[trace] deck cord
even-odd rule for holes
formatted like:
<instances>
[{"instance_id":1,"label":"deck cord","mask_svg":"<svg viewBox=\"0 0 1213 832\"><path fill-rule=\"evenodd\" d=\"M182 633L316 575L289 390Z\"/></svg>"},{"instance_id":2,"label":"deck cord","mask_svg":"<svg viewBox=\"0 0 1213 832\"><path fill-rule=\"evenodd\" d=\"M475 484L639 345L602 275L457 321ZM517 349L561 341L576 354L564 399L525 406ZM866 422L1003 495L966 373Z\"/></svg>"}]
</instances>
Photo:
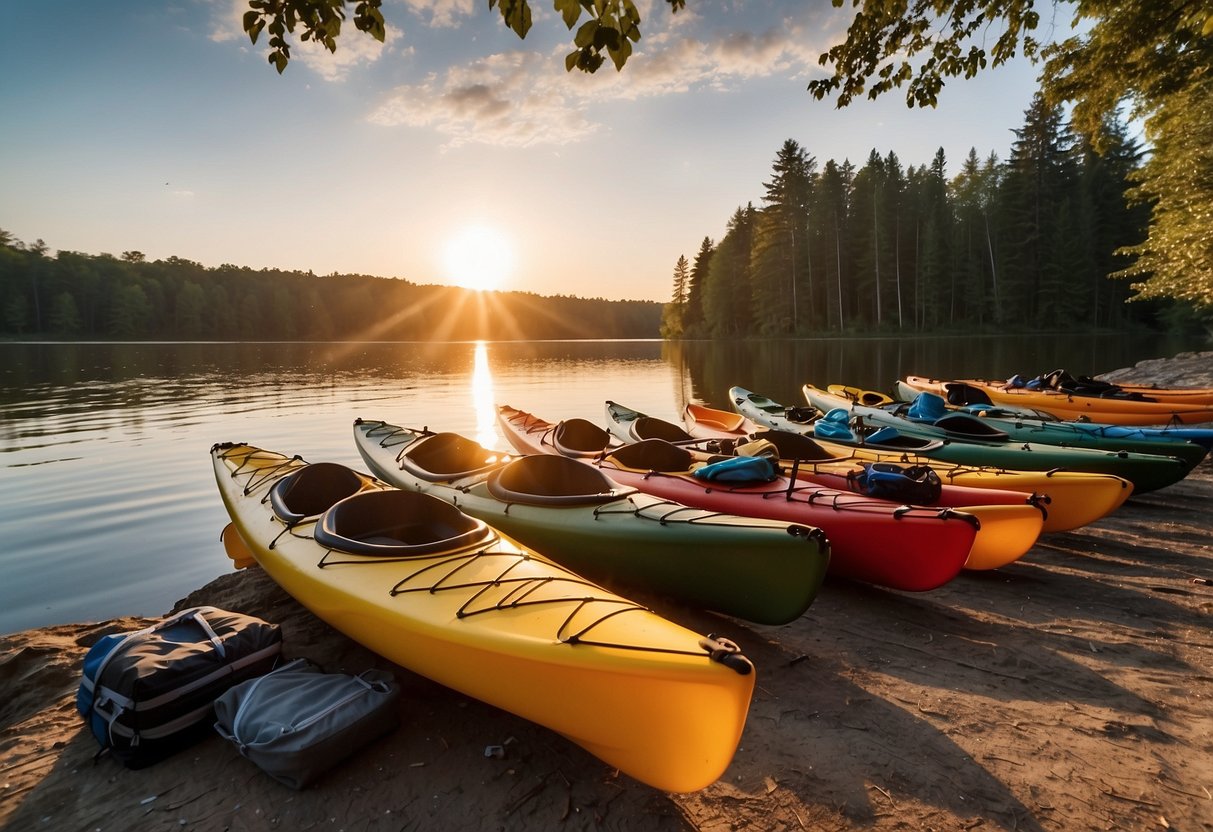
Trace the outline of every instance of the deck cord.
<instances>
[{"instance_id":1,"label":"deck cord","mask_svg":"<svg viewBox=\"0 0 1213 832\"><path fill-rule=\"evenodd\" d=\"M456 612L458 618L531 606L576 603L575 607L557 629L556 637L561 643L657 653L707 657L741 672L732 662L723 660L719 653L701 643L699 651L664 648L587 639L586 635L610 619L627 612L653 612L648 608L623 598L605 598L589 596L526 600L541 588L556 583L578 585L593 590L600 589L597 585L575 576L508 577L510 571L525 561L549 562L529 555L487 550L475 550L447 557L436 563L427 564L399 581L388 591L391 596L420 592L435 593L479 588ZM298 467L302 459L248 448L232 475L234 479L241 474L248 478L244 492L248 496L263 487L271 488L275 482ZM495 578L456 583L446 583L456 574L476 560L494 556L514 559ZM327 560L334 550L327 549L317 566L346 565L433 560L433 556L421 555L395 558L365 557L347 560ZM574 633L566 633L577 615L590 604L605 604L616 608L603 613ZM484 607L472 609L472 605L493 587L499 587L506 584L517 584L504 597ZM400 588L405 584L430 571L448 565L454 566L429 586ZM255 457L262 460L282 458L276 465L244 471ZM294 533L298 526L316 523L313 519L288 526L274 540L288 533L303 539L310 539L305 535ZM221 451L224 460L241 457L234 447Z\"/></svg>"}]
</instances>

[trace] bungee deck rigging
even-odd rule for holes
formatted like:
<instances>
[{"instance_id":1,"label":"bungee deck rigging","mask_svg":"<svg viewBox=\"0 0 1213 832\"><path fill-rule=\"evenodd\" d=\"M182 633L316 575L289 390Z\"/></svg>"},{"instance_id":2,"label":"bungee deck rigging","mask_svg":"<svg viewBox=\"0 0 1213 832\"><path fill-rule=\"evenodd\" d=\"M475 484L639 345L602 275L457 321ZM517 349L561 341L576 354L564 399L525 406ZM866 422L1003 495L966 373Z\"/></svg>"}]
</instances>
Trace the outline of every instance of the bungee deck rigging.
<instances>
[{"instance_id":1,"label":"bungee deck rigging","mask_svg":"<svg viewBox=\"0 0 1213 832\"><path fill-rule=\"evenodd\" d=\"M587 458L538 453L520 447L517 454L503 454L454 433L402 428L376 420L358 419L353 424L354 443L372 473L402 489L429 494L454 506L578 574L617 591L641 589L762 624L782 624L801 616L817 595L829 561L829 543L820 530L801 523L776 521L688 505L681 501L653 495L611 479Z\"/></svg>"},{"instance_id":2,"label":"bungee deck rigging","mask_svg":"<svg viewBox=\"0 0 1213 832\"><path fill-rule=\"evenodd\" d=\"M595 518L613 515L628 515L665 525L678 524L708 524L728 518L730 527L764 528L769 524L737 522L738 518L725 512L710 511L685 505L672 500L655 497L638 492L631 492L622 495L611 503L627 502L632 508L597 506L591 512ZM370 422L359 420L355 423L365 426L365 434L368 439L375 439L380 447L386 449L399 448L395 458L401 468L409 447L416 443L418 437L430 437L440 435L424 427L420 430L398 427L382 421ZM451 488L468 495L489 471L505 465L515 458L503 453L500 459L477 471L465 472L465 478L455 475L441 481ZM789 533L798 535L824 537L820 529L804 526L794 526ZM503 499L504 512L508 514L512 507L528 503Z\"/></svg>"},{"instance_id":3,"label":"bungee deck rigging","mask_svg":"<svg viewBox=\"0 0 1213 832\"><path fill-rule=\"evenodd\" d=\"M564 571L548 576L510 577L520 564L533 562L558 568L551 562L527 552L512 552L489 548L500 539L494 532L487 545L445 555L436 560L433 553L406 555L362 555L324 546L315 566L321 569L333 566L427 561L416 570L399 579L387 592L392 597L414 593L473 592L454 613L458 619L537 605L573 604L574 608L557 629L553 639L565 644L693 655L721 653L718 647L697 652L672 650L643 645L587 639L586 635L609 619L630 612L652 613L651 609L624 598L605 593L594 583ZM244 454L241 463L232 473L233 478L248 477L242 493L251 497L260 489L266 490L259 500L262 505L268 504L274 485L309 465L300 455L288 456L255 449ZM273 549L284 533L303 540L316 540L315 535L300 533L300 527L317 525L320 514L289 522L276 513L274 518L284 526L268 545ZM469 581L451 582L475 563L501 558L506 561L499 572L490 577ZM557 585L585 589L581 596L566 593L550 598L532 598L541 591ZM592 613L590 622L576 624L576 632L567 633L582 614L604 604L608 609ZM245 469L252 458L274 461L269 467ZM507 589L504 595L495 599L486 598L495 589ZM239 458L241 454L224 451L224 459Z\"/></svg>"},{"instance_id":4,"label":"bungee deck rigging","mask_svg":"<svg viewBox=\"0 0 1213 832\"><path fill-rule=\"evenodd\" d=\"M753 665L728 639L702 636L592 582L431 495L393 487L364 474L352 480L336 469L244 445L214 445L211 454L218 489L233 525L223 537L260 566L282 588L328 624L383 657L436 682L551 729L635 779L664 791L695 792L719 778L730 762L741 737L755 683ZM326 471L339 481L333 508L315 512L331 489ZM355 541L356 555L317 539L331 533L334 541ZM309 482L309 469L326 482ZM284 503L288 521L275 513Z\"/></svg>"}]
</instances>

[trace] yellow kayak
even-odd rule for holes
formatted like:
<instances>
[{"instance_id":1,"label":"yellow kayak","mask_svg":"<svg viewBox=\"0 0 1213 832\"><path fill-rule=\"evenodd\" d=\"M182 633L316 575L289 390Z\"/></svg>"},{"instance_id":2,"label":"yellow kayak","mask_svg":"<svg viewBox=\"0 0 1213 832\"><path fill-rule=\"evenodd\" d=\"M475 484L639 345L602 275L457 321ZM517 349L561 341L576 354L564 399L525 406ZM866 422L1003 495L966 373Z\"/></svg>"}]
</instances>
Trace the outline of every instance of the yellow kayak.
<instances>
[{"instance_id":1,"label":"yellow kayak","mask_svg":"<svg viewBox=\"0 0 1213 832\"><path fill-rule=\"evenodd\" d=\"M850 453L856 460L930 466L947 483L962 486L1008 490L1045 495L1048 499L1042 532L1051 532L1072 530L1090 524L1119 508L1132 493L1132 483L1113 475L1058 470L1050 471L1024 471L1001 468L952 465L912 454L880 452L836 444L818 438L817 443L840 456Z\"/></svg>"},{"instance_id":2,"label":"yellow kayak","mask_svg":"<svg viewBox=\"0 0 1213 832\"><path fill-rule=\"evenodd\" d=\"M827 386L827 392L832 395L838 396L851 402L856 402L864 405L876 407L886 404L891 404L894 400L889 396L877 391L866 390L862 388L847 385L831 384Z\"/></svg>"},{"instance_id":3,"label":"yellow kayak","mask_svg":"<svg viewBox=\"0 0 1213 832\"><path fill-rule=\"evenodd\" d=\"M681 793L701 789L719 778L732 759L743 730L755 682L752 666L730 641L694 633L507 540L484 523L431 496L399 490L338 465L305 461L242 444L219 444L211 452L218 487L235 529L225 534L230 548L243 546L280 586L323 620L380 655L447 686L552 729L633 778L662 790Z\"/></svg>"}]
</instances>

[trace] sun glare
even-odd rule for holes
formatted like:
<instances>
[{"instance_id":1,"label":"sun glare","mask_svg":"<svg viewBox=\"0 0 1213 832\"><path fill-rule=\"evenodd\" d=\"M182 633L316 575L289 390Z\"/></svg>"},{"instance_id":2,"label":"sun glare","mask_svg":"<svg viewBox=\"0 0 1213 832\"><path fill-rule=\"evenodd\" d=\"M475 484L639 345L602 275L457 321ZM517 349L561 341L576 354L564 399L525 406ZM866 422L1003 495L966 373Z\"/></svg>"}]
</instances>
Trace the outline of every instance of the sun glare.
<instances>
[{"instance_id":1,"label":"sun glare","mask_svg":"<svg viewBox=\"0 0 1213 832\"><path fill-rule=\"evenodd\" d=\"M498 230L487 226L476 225L463 228L446 242L444 263L448 278L452 283L470 289L485 291L498 288L513 270L513 252L510 240Z\"/></svg>"}]
</instances>

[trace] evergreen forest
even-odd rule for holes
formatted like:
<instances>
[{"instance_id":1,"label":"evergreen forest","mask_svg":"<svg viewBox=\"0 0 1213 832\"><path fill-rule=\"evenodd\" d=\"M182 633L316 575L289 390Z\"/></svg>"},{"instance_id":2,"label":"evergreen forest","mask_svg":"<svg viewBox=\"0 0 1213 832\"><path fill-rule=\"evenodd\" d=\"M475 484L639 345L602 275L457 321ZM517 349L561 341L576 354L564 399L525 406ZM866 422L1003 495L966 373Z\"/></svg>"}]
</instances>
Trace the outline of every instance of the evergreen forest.
<instances>
[{"instance_id":1,"label":"evergreen forest","mask_svg":"<svg viewBox=\"0 0 1213 832\"><path fill-rule=\"evenodd\" d=\"M537 295L520 292L477 292L455 287L414 284L405 280L347 274L321 276L298 271L258 270L228 265L211 268L177 257L148 262L139 251L127 251L120 257L61 251L50 258L42 241L27 246L8 237L0 243L0 336L12 339L215 340L361 340L384 341L439 340L525 340L657 337L662 306L658 303Z\"/></svg>"},{"instance_id":2,"label":"evergreen forest","mask_svg":"<svg viewBox=\"0 0 1213 832\"><path fill-rule=\"evenodd\" d=\"M1098 154L1091 143L1076 138L1060 111L1037 94L1005 160L971 151L952 177L942 148L928 164L904 166L893 152L882 155L873 149L862 167L831 159L820 166L808 150L789 138L778 151L759 206L737 207L719 241L706 236L692 261L681 255L674 267L672 298L663 311L662 335L667 338L722 338L884 333L1023 332L1197 324L1197 312L1180 302L1131 300L1134 284L1117 273L1130 267L1133 257L1122 249L1140 244L1147 236L1151 207L1126 199L1145 153L1120 121L1105 125L1105 150Z\"/></svg>"}]
</instances>

